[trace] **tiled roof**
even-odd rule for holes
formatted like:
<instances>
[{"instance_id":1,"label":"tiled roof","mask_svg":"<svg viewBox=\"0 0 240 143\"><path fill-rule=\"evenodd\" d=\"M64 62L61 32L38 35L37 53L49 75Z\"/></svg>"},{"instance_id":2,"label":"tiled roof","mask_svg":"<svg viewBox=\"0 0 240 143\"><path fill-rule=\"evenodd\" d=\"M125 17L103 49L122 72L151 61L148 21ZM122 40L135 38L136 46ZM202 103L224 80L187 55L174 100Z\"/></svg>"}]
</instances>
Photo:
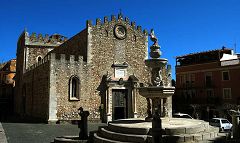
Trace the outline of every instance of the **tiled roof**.
<instances>
[{"instance_id":1,"label":"tiled roof","mask_svg":"<svg viewBox=\"0 0 240 143\"><path fill-rule=\"evenodd\" d=\"M211 53L212 51L212 53L220 51L228 51L233 49L222 47L222 49L218 49L206 51L193 53L188 54L180 56L176 56L176 58L181 58L194 55L202 54Z\"/></svg>"}]
</instances>

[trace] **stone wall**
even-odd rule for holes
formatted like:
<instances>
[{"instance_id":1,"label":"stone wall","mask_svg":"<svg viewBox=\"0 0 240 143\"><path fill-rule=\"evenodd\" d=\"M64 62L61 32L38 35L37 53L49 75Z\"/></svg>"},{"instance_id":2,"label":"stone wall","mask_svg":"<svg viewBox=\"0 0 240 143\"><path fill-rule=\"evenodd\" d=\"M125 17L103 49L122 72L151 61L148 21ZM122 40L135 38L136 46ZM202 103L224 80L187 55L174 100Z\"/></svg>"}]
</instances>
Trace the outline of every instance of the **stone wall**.
<instances>
[{"instance_id":1,"label":"stone wall","mask_svg":"<svg viewBox=\"0 0 240 143\"><path fill-rule=\"evenodd\" d=\"M38 62L38 58L40 57L42 59L46 56L48 52L49 52L54 48L52 47L33 46L29 46L27 47L26 48L26 69L28 69L30 67L34 64Z\"/></svg>"},{"instance_id":2,"label":"stone wall","mask_svg":"<svg viewBox=\"0 0 240 143\"><path fill-rule=\"evenodd\" d=\"M21 98L22 96L22 102L26 102L25 107L22 108L25 108L25 115L41 119L46 120L48 119L49 89L49 69L50 63L46 56L43 60L34 65L33 65L32 69L27 71L24 75L23 77L24 79L23 84ZM25 100L24 98L25 95Z\"/></svg>"},{"instance_id":3,"label":"stone wall","mask_svg":"<svg viewBox=\"0 0 240 143\"><path fill-rule=\"evenodd\" d=\"M56 114L56 118L59 120L68 120L79 119L78 112L78 108L82 106L85 110L85 107L90 103L86 102L88 98L84 92L82 91L85 86L84 73L84 65L82 56L67 55L63 54L59 54L51 53L51 59L50 64L51 62L50 75L50 96L51 102L49 107L50 109L51 114L50 119L54 119L55 112ZM80 96L79 100L70 100L69 90L69 83L70 79L73 75L79 78L80 82Z\"/></svg>"}]
</instances>

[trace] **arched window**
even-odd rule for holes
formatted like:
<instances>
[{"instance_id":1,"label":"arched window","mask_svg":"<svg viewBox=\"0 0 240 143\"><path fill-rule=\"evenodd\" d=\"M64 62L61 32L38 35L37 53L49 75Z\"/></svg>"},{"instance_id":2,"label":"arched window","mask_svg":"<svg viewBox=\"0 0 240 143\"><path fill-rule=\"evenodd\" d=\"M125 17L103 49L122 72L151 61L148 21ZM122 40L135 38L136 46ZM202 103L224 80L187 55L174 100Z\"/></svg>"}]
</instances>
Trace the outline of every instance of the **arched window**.
<instances>
[{"instance_id":1,"label":"arched window","mask_svg":"<svg viewBox=\"0 0 240 143\"><path fill-rule=\"evenodd\" d=\"M39 55L36 60L37 60L37 62L41 61L42 59L41 55L40 57Z\"/></svg>"},{"instance_id":2,"label":"arched window","mask_svg":"<svg viewBox=\"0 0 240 143\"><path fill-rule=\"evenodd\" d=\"M72 100L79 100L80 98L80 89L79 91L80 87L80 81L78 77L76 76L72 76L69 81L69 99Z\"/></svg>"}]
</instances>

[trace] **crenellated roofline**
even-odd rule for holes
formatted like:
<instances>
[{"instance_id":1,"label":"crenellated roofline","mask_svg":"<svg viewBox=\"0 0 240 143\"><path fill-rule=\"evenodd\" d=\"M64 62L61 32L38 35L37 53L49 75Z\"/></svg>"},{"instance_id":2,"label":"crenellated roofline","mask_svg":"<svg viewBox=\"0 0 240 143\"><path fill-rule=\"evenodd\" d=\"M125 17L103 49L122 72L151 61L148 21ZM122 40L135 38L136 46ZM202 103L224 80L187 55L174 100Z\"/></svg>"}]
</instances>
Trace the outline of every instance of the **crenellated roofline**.
<instances>
[{"instance_id":1,"label":"crenellated roofline","mask_svg":"<svg viewBox=\"0 0 240 143\"><path fill-rule=\"evenodd\" d=\"M109 20L108 16L104 16L103 21L99 18L96 18L96 21L95 26L92 21L93 20L87 20L86 22L86 26L89 27L99 26L106 25L112 22L125 22L125 24L126 24L133 28L133 29L138 31L145 35L148 35L148 32L145 28L143 31L141 26L136 26L136 22L134 21L130 21L128 17L125 17L121 14L123 13L119 13L117 17L115 15L111 15L111 20Z\"/></svg>"},{"instance_id":2,"label":"crenellated roofline","mask_svg":"<svg viewBox=\"0 0 240 143\"><path fill-rule=\"evenodd\" d=\"M67 42L67 37L63 36L59 34L53 34L49 36L49 34L45 34L44 37L41 33L37 34L34 31L30 36L28 32L25 32L25 45L36 45L53 46L57 46L65 42L66 40Z\"/></svg>"},{"instance_id":3,"label":"crenellated roofline","mask_svg":"<svg viewBox=\"0 0 240 143\"><path fill-rule=\"evenodd\" d=\"M45 34L43 37L43 34L39 33L40 34L36 34L34 31L31 35L27 32L26 27L23 32L21 34L18 39L18 46L21 42L21 44L27 45L46 46L58 46L62 44L63 43L68 40L67 37L59 34L51 34L53 35Z\"/></svg>"}]
</instances>

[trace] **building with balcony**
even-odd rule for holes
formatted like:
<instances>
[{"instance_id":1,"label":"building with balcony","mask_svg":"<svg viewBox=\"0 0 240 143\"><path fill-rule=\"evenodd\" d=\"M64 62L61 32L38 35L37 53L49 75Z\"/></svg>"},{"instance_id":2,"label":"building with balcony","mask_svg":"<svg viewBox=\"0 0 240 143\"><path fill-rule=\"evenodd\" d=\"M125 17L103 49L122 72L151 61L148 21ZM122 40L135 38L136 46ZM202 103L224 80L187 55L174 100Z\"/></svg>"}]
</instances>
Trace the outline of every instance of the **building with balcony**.
<instances>
[{"instance_id":1,"label":"building with balcony","mask_svg":"<svg viewBox=\"0 0 240 143\"><path fill-rule=\"evenodd\" d=\"M237 109L240 102L240 89L238 84L240 79L240 59L239 55L233 53L233 50L224 47L221 49L213 50L209 51L190 54L185 55L176 57L176 91L173 100L174 107L176 111L185 112L193 115L194 117L208 120L208 119L216 116L227 117L228 115L226 111L230 109Z\"/></svg>"}]
</instances>

